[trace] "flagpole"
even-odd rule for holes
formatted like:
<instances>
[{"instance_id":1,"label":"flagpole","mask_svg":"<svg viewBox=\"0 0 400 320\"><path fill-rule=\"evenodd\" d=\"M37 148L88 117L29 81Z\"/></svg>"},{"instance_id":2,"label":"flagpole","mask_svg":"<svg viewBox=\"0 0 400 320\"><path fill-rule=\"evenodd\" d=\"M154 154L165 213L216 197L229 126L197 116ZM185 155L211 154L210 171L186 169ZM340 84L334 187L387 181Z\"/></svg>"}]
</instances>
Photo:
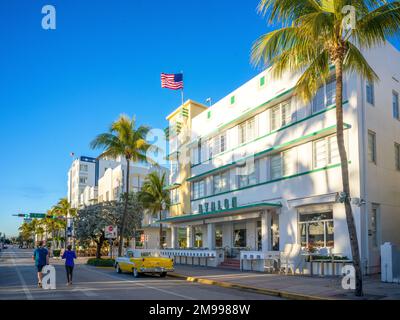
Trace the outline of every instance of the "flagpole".
<instances>
[{"instance_id":1,"label":"flagpole","mask_svg":"<svg viewBox=\"0 0 400 320\"><path fill-rule=\"evenodd\" d=\"M184 83L183 86L181 90L181 94L182 104L183 107L184 101ZM181 71L182 77L182 81L184 81L184 79L183 75L184 75L183 71Z\"/></svg>"}]
</instances>

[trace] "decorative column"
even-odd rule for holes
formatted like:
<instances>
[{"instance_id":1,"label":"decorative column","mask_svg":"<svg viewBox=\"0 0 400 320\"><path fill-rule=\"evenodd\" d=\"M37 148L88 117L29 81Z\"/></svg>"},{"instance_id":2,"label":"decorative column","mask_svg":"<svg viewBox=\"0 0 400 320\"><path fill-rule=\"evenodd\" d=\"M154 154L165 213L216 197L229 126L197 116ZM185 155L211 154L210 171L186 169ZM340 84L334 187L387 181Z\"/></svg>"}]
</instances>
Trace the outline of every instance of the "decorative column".
<instances>
[{"instance_id":1,"label":"decorative column","mask_svg":"<svg viewBox=\"0 0 400 320\"><path fill-rule=\"evenodd\" d=\"M262 244L262 252L271 251L271 215L269 211L267 210L262 213L261 218L261 224Z\"/></svg>"},{"instance_id":2,"label":"decorative column","mask_svg":"<svg viewBox=\"0 0 400 320\"><path fill-rule=\"evenodd\" d=\"M211 250L215 249L215 224L213 223L209 223L211 224L207 224L207 243L206 247L207 247Z\"/></svg>"},{"instance_id":3,"label":"decorative column","mask_svg":"<svg viewBox=\"0 0 400 320\"><path fill-rule=\"evenodd\" d=\"M171 231L171 248L173 249L177 249L178 247L178 227L174 226L172 226L170 227Z\"/></svg>"},{"instance_id":4,"label":"decorative column","mask_svg":"<svg viewBox=\"0 0 400 320\"><path fill-rule=\"evenodd\" d=\"M194 246L194 227L190 226L188 226L187 229L187 247L189 248L193 248Z\"/></svg>"}]
</instances>

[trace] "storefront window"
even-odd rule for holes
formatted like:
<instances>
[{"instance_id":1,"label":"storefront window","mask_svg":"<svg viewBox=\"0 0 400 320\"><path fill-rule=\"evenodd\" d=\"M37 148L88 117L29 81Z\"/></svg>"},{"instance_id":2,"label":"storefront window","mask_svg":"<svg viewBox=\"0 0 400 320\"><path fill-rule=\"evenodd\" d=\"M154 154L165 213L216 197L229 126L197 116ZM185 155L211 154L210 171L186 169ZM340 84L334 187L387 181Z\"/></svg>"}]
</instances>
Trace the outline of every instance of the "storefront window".
<instances>
[{"instance_id":1,"label":"storefront window","mask_svg":"<svg viewBox=\"0 0 400 320\"><path fill-rule=\"evenodd\" d=\"M301 246L304 247L334 247L334 231L333 214L331 210L326 212L321 212L317 213L313 212L299 212L299 229Z\"/></svg>"},{"instance_id":2,"label":"storefront window","mask_svg":"<svg viewBox=\"0 0 400 320\"><path fill-rule=\"evenodd\" d=\"M238 247L241 248L246 247L246 229L235 229L234 232L234 247Z\"/></svg>"},{"instance_id":3,"label":"storefront window","mask_svg":"<svg viewBox=\"0 0 400 320\"><path fill-rule=\"evenodd\" d=\"M142 235L144 235L144 231L136 231L135 236L135 244L136 248L142 248L144 246L144 242L142 241L143 239Z\"/></svg>"},{"instance_id":4,"label":"storefront window","mask_svg":"<svg viewBox=\"0 0 400 320\"><path fill-rule=\"evenodd\" d=\"M164 248L167 246L167 232L168 231L164 230L162 232L161 242Z\"/></svg>"},{"instance_id":5,"label":"storefront window","mask_svg":"<svg viewBox=\"0 0 400 320\"><path fill-rule=\"evenodd\" d=\"M258 251L262 251L262 236L261 221L257 221L257 249Z\"/></svg>"},{"instance_id":6,"label":"storefront window","mask_svg":"<svg viewBox=\"0 0 400 320\"><path fill-rule=\"evenodd\" d=\"M197 248L201 248L203 245L203 234L201 228L196 227L195 230L195 247Z\"/></svg>"},{"instance_id":7,"label":"storefront window","mask_svg":"<svg viewBox=\"0 0 400 320\"><path fill-rule=\"evenodd\" d=\"M178 244L179 248L186 248L187 246L187 233L186 228L179 228L178 231Z\"/></svg>"}]
</instances>

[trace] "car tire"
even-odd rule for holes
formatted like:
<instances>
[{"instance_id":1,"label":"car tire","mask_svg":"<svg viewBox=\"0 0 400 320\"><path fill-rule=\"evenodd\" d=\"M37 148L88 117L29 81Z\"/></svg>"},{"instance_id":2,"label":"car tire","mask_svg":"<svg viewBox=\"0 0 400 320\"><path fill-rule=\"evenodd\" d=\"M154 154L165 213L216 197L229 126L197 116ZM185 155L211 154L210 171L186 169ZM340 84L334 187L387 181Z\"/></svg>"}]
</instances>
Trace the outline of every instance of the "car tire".
<instances>
[{"instance_id":1,"label":"car tire","mask_svg":"<svg viewBox=\"0 0 400 320\"><path fill-rule=\"evenodd\" d=\"M116 264L115 268L117 273L122 273L121 268L120 270L119 264Z\"/></svg>"},{"instance_id":2,"label":"car tire","mask_svg":"<svg viewBox=\"0 0 400 320\"><path fill-rule=\"evenodd\" d=\"M162 272L161 274L160 272L160 276L161 278L165 278L167 274L167 272Z\"/></svg>"},{"instance_id":3,"label":"car tire","mask_svg":"<svg viewBox=\"0 0 400 320\"><path fill-rule=\"evenodd\" d=\"M137 269L138 268L133 268L132 273L134 278L137 278L141 275L140 274Z\"/></svg>"}]
</instances>

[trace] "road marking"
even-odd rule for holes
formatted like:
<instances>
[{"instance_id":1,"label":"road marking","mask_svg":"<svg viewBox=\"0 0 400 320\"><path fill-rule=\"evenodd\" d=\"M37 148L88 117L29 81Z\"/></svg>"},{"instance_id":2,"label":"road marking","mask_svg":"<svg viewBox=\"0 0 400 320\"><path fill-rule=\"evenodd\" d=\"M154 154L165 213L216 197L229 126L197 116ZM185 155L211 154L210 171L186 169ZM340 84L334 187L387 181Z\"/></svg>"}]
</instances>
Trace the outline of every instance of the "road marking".
<instances>
[{"instance_id":1,"label":"road marking","mask_svg":"<svg viewBox=\"0 0 400 320\"><path fill-rule=\"evenodd\" d=\"M191 297L184 295L183 295L166 290L146 285L145 284L130 280L126 280L118 277L114 275L112 275L93 269L87 267L83 265L82 266L82 267L93 272L106 276L110 278L115 279L120 281L122 280L126 282L131 283L137 286L146 287L146 288L155 290L161 292L171 295L173 295L184 299L193 300L198 300L195 298Z\"/></svg>"},{"instance_id":2,"label":"road marking","mask_svg":"<svg viewBox=\"0 0 400 320\"><path fill-rule=\"evenodd\" d=\"M71 291L76 292L80 292L87 296L88 297L94 297L98 296L97 294L91 291L91 289L85 288L76 288Z\"/></svg>"},{"instance_id":3,"label":"road marking","mask_svg":"<svg viewBox=\"0 0 400 320\"><path fill-rule=\"evenodd\" d=\"M27 286L25 280L24 280L20 271L17 266L15 259L15 254L13 251L13 257L11 258L13 265L14 266L18 276L23 288L23 290L28 300L34 300L34 299Z\"/></svg>"}]
</instances>

